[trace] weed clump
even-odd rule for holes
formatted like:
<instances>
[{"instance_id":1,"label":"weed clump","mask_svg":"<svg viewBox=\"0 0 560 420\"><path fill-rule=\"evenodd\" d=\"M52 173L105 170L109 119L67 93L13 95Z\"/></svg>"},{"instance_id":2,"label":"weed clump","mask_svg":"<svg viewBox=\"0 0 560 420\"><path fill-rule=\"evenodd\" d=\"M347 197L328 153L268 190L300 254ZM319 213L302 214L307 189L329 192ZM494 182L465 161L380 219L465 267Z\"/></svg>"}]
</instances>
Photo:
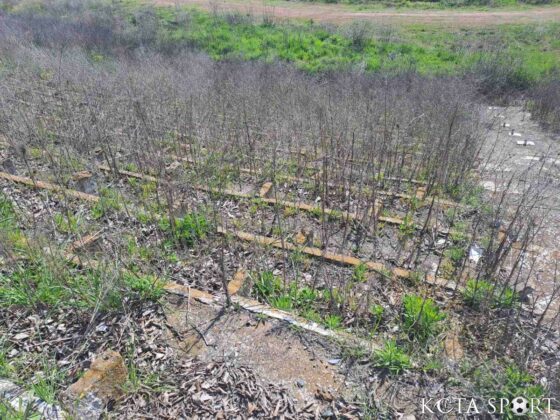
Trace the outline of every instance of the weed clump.
<instances>
[{"instance_id":1,"label":"weed clump","mask_svg":"<svg viewBox=\"0 0 560 420\"><path fill-rule=\"evenodd\" d=\"M270 271L264 271L257 274L254 280L253 291L258 299L265 301L270 303L270 299L273 298L280 293L282 289L282 285L281 280Z\"/></svg>"},{"instance_id":2,"label":"weed clump","mask_svg":"<svg viewBox=\"0 0 560 420\"><path fill-rule=\"evenodd\" d=\"M373 304L369 306L368 311L370 316L372 317L374 326L373 331L374 333L379 327L379 326L383 320L384 308L384 307L378 304Z\"/></svg>"},{"instance_id":3,"label":"weed clump","mask_svg":"<svg viewBox=\"0 0 560 420\"><path fill-rule=\"evenodd\" d=\"M445 318L445 314L441 312L439 308L432 299L422 297L415 295L407 295L404 299L404 329L410 336L422 342L426 342L429 338L434 336L439 330L440 321Z\"/></svg>"},{"instance_id":4,"label":"weed clump","mask_svg":"<svg viewBox=\"0 0 560 420\"><path fill-rule=\"evenodd\" d=\"M377 368L385 369L391 373L397 375L401 373L405 370L411 368L411 362L409 357L397 344L395 340L387 340L381 349L374 351L373 356L374 363Z\"/></svg>"},{"instance_id":5,"label":"weed clump","mask_svg":"<svg viewBox=\"0 0 560 420\"><path fill-rule=\"evenodd\" d=\"M342 318L338 315L329 315L325 317L324 321L327 328L334 330L341 328L342 322Z\"/></svg>"},{"instance_id":6,"label":"weed clump","mask_svg":"<svg viewBox=\"0 0 560 420\"><path fill-rule=\"evenodd\" d=\"M106 215L110 211L119 211L121 208L121 204L119 199L118 192L112 189L106 188L102 188L99 192L99 200L92 209L91 212L93 219L100 219Z\"/></svg>"},{"instance_id":7,"label":"weed clump","mask_svg":"<svg viewBox=\"0 0 560 420\"><path fill-rule=\"evenodd\" d=\"M165 232L169 232L175 242L191 248L195 243L195 242L206 238L206 236L211 232L211 224L204 213L194 212L192 213L188 213L184 216L180 218L175 218L172 223L169 218L164 218L160 220L159 225L160 229Z\"/></svg>"},{"instance_id":8,"label":"weed clump","mask_svg":"<svg viewBox=\"0 0 560 420\"><path fill-rule=\"evenodd\" d=\"M545 395L545 391L544 387L536 382L533 376L516 366L510 365L504 367L493 365L483 365L473 370L471 374L475 387L480 395L488 399L493 398L497 401L504 399L510 401L517 397L522 396L529 401L542 399ZM510 404L503 414L501 418L512 420L519 417L512 412ZM525 418L541 418L537 412L533 413L528 413Z\"/></svg>"},{"instance_id":9,"label":"weed clump","mask_svg":"<svg viewBox=\"0 0 560 420\"><path fill-rule=\"evenodd\" d=\"M463 298L466 304L474 308L479 308L483 302L489 300L493 292L493 287L488 281L483 280L469 279L463 292Z\"/></svg>"},{"instance_id":10,"label":"weed clump","mask_svg":"<svg viewBox=\"0 0 560 420\"><path fill-rule=\"evenodd\" d=\"M357 283L364 283L366 280L366 275L368 268L366 264L362 263L361 263L354 267L352 276L352 280Z\"/></svg>"},{"instance_id":11,"label":"weed clump","mask_svg":"<svg viewBox=\"0 0 560 420\"><path fill-rule=\"evenodd\" d=\"M139 275L132 273L125 273L122 278L125 286L132 292L138 295L141 300L157 301L164 295L164 282L152 275Z\"/></svg>"},{"instance_id":12,"label":"weed clump","mask_svg":"<svg viewBox=\"0 0 560 420\"><path fill-rule=\"evenodd\" d=\"M493 307L505 309L514 307L519 301L519 296L517 292L511 288L507 286L501 289L498 288L493 284L485 280L479 279L469 279L462 294L464 302L469 306L477 310L484 306L485 302L491 304Z\"/></svg>"},{"instance_id":13,"label":"weed clump","mask_svg":"<svg viewBox=\"0 0 560 420\"><path fill-rule=\"evenodd\" d=\"M342 303L342 297L335 288L332 293L327 288L319 292L307 286L299 288L296 283L292 283L284 287L281 279L270 271L264 271L252 274L253 282L252 291L254 296L258 299L271 305L271 306L284 311L296 311L303 317L311 321L322 324L326 327L333 330L340 329L343 323L343 317L337 313L329 313L322 315L317 310L336 302Z\"/></svg>"}]
</instances>

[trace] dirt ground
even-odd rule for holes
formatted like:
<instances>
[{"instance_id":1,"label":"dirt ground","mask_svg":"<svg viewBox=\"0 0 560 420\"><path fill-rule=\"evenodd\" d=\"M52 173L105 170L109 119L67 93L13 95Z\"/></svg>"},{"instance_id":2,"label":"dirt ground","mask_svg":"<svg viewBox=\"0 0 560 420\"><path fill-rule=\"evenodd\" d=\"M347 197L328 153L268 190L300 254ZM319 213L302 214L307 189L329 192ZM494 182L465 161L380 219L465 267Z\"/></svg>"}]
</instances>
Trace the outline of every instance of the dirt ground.
<instances>
[{"instance_id":1,"label":"dirt ground","mask_svg":"<svg viewBox=\"0 0 560 420\"><path fill-rule=\"evenodd\" d=\"M221 306L205 304L192 300L170 298L170 303L167 308L168 325L177 333L175 337L170 336L172 345L177 352L197 357L201 360L207 362L226 360L236 365L250 366L261 378L285 386L294 394L302 407L317 400L317 395L343 395L350 396L350 387L340 370L340 362L337 346L327 339L290 326L286 323L269 318L259 318L249 312L241 310L232 310L224 311Z\"/></svg>"},{"instance_id":2,"label":"dirt ground","mask_svg":"<svg viewBox=\"0 0 560 420\"><path fill-rule=\"evenodd\" d=\"M524 10L463 11L451 10L410 10L404 11L392 9L388 9L381 11L357 11L345 5L316 3L276 1L270 5L258 0L151 0L152 3L163 5L190 5L200 7L207 10L230 11L235 11L257 15L269 15L282 19L301 19L321 22L342 23L354 20L364 20L382 23L410 23L435 24L447 26L468 27L485 26L497 24L512 24L554 22L560 21L560 6L531 8Z\"/></svg>"}]
</instances>

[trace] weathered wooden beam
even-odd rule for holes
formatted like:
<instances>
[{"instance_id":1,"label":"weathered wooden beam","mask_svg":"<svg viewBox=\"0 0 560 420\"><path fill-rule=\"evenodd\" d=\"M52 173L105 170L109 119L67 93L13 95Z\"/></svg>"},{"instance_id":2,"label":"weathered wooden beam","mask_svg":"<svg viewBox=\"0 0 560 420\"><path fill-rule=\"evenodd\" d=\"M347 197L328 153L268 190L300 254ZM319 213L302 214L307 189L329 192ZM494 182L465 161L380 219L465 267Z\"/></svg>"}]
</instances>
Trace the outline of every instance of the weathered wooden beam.
<instances>
[{"instance_id":1,"label":"weathered wooden beam","mask_svg":"<svg viewBox=\"0 0 560 420\"><path fill-rule=\"evenodd\" d=\"M95 195L83 193L79 191L65 188L61 186L47 182L43 181L35 180L31 178L8 174L10 173L0 172L0 178L8 180L12 182L21 184L29 186L33 188L39 189L43 189L55 192L59 192L67 196L95 203L99 202L99 197Z\"/></svg>"},{"instance_id":2,"label":"weathered wooden beam","mask_svg":"<svg viewBox=\"0 0 560 420\"><path fill-rule=\"evenodd\" d=\"M413 277L413 272L409 270L401 268L387 268L382 262L367 261L351 256L324 251L315 247L303 246L303 247L275 238L268 237L237 230L228 230L220 226L217 230L219 234L232 235L239 239L265 246L269 246L280 249L291 251L299 251L303 253L335 264L354 267L363 264L370 270L374 271L382 275L387 275L388 271L395 278L402 278L409 279ZM429 284L456 290L457 286L453 281L431 275L427 275L425 281Z\"/></svg>"}]
</instances>

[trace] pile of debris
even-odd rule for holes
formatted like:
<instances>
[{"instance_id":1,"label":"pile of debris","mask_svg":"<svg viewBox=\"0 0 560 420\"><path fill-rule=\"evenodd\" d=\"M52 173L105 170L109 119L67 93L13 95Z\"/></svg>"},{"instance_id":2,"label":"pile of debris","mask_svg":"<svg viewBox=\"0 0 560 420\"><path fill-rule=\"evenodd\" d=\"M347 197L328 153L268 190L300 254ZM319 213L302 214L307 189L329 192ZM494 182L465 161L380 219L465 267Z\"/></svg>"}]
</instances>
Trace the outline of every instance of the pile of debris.
<instances>
[{"instance_id":1,"label":"pile of debris","mask_svg":"<svg viewBox=\"0 0 560 420\"><path fill-rule=\"evenodd\" d=\"M320 407L313 402L301 408L285 387L269 383L263 385L249 367L235 366L227 361L204 363L193 360L181 360L170 377L175 377L175 382L169 384L163 392L155 393L145 390L130 396L118 405L116 415L135 417L134 413L147 413L160 419L197 419L206 418L225 419L248 418L282 418L286 419L317 418L334 418L351 419L358 418L359 412L357 407L338 401L331 401L327 407Z\"/></svg>"}]
</instances>

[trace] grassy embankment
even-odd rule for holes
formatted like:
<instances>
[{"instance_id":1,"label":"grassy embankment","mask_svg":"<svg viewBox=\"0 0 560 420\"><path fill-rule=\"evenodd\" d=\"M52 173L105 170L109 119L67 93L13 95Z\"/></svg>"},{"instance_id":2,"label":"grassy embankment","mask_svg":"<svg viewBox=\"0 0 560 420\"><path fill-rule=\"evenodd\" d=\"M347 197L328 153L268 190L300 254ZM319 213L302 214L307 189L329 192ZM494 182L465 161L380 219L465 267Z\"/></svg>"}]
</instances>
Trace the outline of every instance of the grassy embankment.
<instances>
[{"instance_id":1,"label":"grassy embankment","mask_svg":"<svg viewBox=\"0 0 560 420\"><path fill-rule=\"evenodd\" d=\"M311 22L301 23L276 23L270 17L258 22L244 15L213 15L198 11L161 7L156 10L159 23L158 41L173 47L183 42L207 52L213 59L281 60L293 63L299 68L312 72L354 67L371 71L416 71L422 74L436 75L469 73L500 88L525 88L556 75L560 65L560 23L552 23L541 25L503 25L484 28L458 29L447 29L426 25L381 26L359 22L343 27L328 27ZM138 1L129 1L126 6L129 17L139 14Z\"/></svg>"},{"instance_id":2,"label":"grassy embankment","mask_svg":"<svg viewBox=\"0 0 560 420\"><path fill-rule=\"evenodd\" d=\"M107 6L134 25L138 31L158 32L147 37L172 53L179 45L194 47L208 53L214 59L232 59L272 61L277 60L289 62L306 71L314 72L352 68L381 72L414 71L427 75L451 75L472 74L488 88L502 90L526 88L557 75L560 67L560 23L500 25L490 27L454 29L422 24L404 24L396 26L357 22L339 27L309 22L277 23L272 16L254 18L241 14L212 14L183 7L168 7L146 8L140 0L124 0ZM24 6L13 6L12 10Z\"/></svg>"}]
</instances>

